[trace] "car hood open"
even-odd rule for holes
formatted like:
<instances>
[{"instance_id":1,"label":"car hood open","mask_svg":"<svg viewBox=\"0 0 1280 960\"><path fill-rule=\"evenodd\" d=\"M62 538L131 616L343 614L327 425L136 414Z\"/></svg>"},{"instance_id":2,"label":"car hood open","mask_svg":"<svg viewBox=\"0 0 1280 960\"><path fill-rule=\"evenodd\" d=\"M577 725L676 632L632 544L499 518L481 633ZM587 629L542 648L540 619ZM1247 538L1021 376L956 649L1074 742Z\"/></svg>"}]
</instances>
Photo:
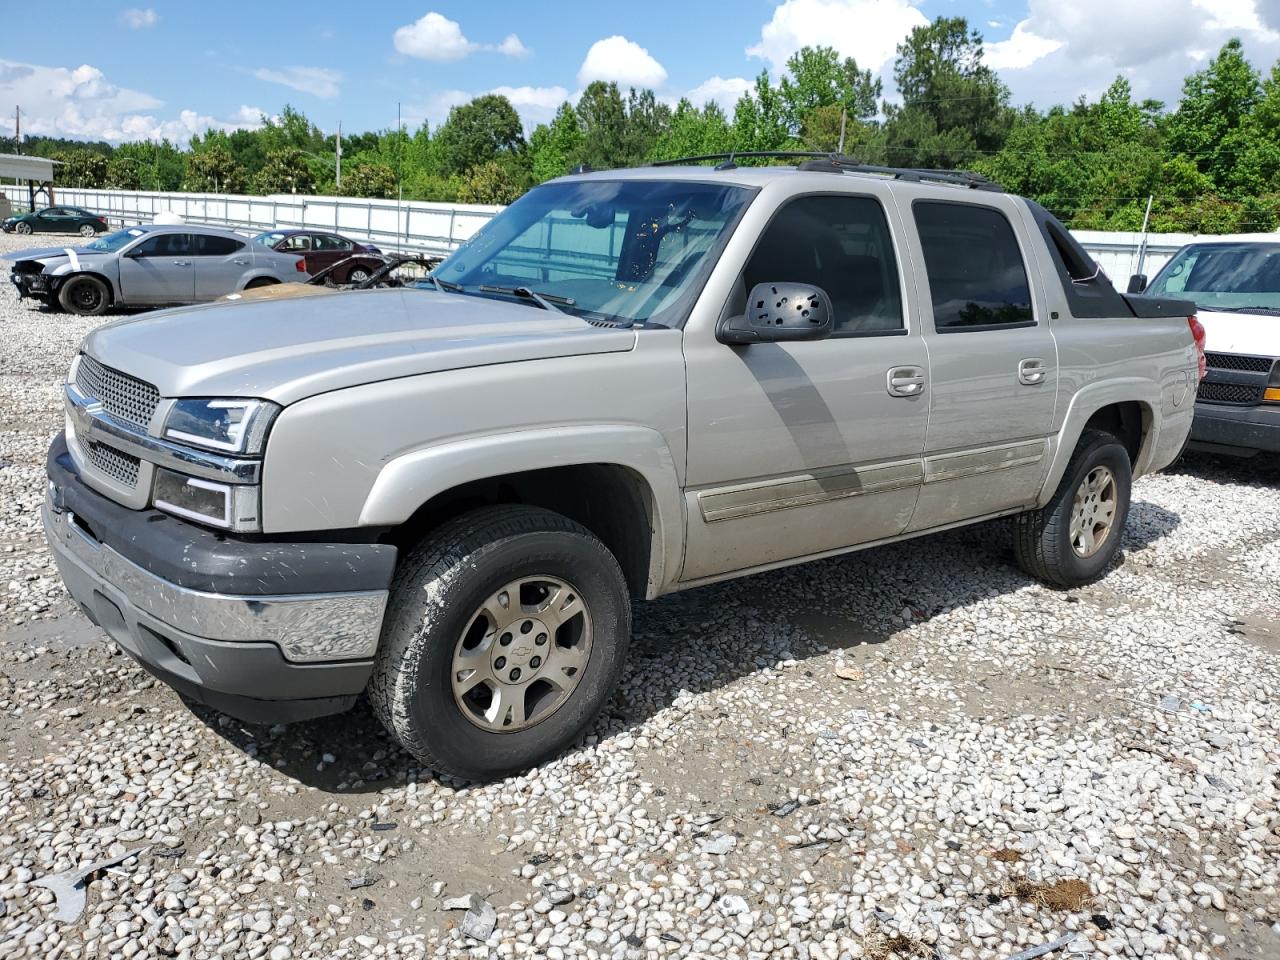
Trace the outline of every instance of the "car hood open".
<instances>
[{"instance_id":1,"label":"car hood open","mask_svg":"<svg viewBox=\"0 0 1280 960\"><path fill-rule=\"evenodd\" d=\"M213 396L263 398L282 404L345 387L444 370L566 356L621 352L633 348L636 335L632 330L595 327L580 319L522 304L426 290L386 289L345 292L329 296L209 304L155 312L101 326L87 336L81 348L101 362L153 384L164 397Z\"/></svg>"}]
</instances>

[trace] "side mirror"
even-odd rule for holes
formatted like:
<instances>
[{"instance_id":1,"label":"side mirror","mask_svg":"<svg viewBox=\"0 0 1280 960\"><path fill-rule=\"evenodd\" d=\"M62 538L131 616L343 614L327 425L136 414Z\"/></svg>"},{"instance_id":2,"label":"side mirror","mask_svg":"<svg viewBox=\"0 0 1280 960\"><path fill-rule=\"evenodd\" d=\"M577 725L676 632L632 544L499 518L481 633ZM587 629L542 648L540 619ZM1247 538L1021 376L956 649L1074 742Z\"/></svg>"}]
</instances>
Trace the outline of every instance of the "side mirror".
<instances>
[{"instance_id":1,"label":"side mirror","mask_svg":"<svg viewBox=\"0 0 1280 960\"><path fill-rule=\"evenodd\" d=\"M745 315L727 318L717 326L717 339L722 343L737 345L764 342L788 342L826 339L833 331L833 313L830 298L820 287L804 283L779 282L757 284L750 291Z\"/></svg>"},{"instance_id":2,"label":"side mirror","mask_svg":"<svg viewBox=\"0 0 1280 960\"><path fill-rule=\"evenodd\" d=\"M1141 294L1147 289L1148 283L1148 279L1146 275L1140 274L1135 274L1130 277L1126 292L1129 294Z\"/></svg>"}]
</instances>

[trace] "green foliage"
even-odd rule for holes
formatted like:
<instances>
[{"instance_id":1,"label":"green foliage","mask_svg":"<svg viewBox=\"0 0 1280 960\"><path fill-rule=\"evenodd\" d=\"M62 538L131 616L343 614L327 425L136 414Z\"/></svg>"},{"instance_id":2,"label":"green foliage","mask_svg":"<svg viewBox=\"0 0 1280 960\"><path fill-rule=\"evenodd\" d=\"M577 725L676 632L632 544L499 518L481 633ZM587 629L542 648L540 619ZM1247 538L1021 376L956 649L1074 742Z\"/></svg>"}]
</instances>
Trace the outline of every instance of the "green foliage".
<instances>
[{"instance_id":1,"label":"green foliage","mask_svg":"<svg viewBox=\"0 0 1280 960\"><path fill-rule=\"evenodd\" d=\"M56 185L94 188L100 188L105 185L108 168L108 158L101 153L86 149L76 149L56 152L51 158L61 163L55 169L54 176Z\"/></svg>"},{"instance_id":2,"label":"green foliage","mask_svg":"<svg viewBox=\"0 0 1280 960\"><path fill-rule=\"evenodd\" d=\"M205 144L199 152L187 153L181 189L196 192L243 192L246 184L246 173L243 167L236 163L229 149L219 142Z\"/></svg>"},{"instance_id":3,"label":"green foliage","mask_svg":"<svg viewBox=\"0 0 1280 960\"><path fill-rule=\"evenodd\" d=\"M508 204L518 198L527 188L513 176L509 167L491 160L472 167L464 178L457 192L457 201L465 203L488 204Z\"/></svg>"},{"instance_id":4,"label":"green foliage","mask_svg":"<svg viewBox=\"0 0 1280 960\"><path fill-rule=\"evenodd\" d=\"M316 181L307 156L301 149L292 146L274 149L267 154L263 165L253 178L253 190L259 194L288 193L313 193Z\"/></svg>"},{"instance_id":5,"label":"green foliage","mask_svg":"<svg viewBox=\"0 0 1280 960\"><path fill-rule=\"evenodd\" d=\"M530 139L531 174L534 181L540 182L564 175L571 170L581 156L585 139L576 113L570 104L563 103L550 124L541 124L536 127Z\"/></svg>"},{"instance_id":6,"label":"green foliage","mask_svg":"<svg viewBox=\"0 0 1280 960\"><path fill-rule=\"evenodd\" d=\"M504 96L487 94L476 98L466 104L452 108L447 119L437 132L435 138L441 164L441 173L446 175L463 174L481 164L496 160L502 155L522 151L525 145L521 121L513 106Z\"/></svg>"},{"instance_id":7,"label":"green foliage","mask_svg":"<svg viewBox=\"0 0 1280 960\"><path fill-rule=\"evenodd\" d=\"M380 163L359 162L348 169L344 167L341 194L345 196L389 199L397 196L397 182L394 169L384 164Z\"/></svg>"},{"instance_id":8,"label":"green foliage","mask_svg":"<svg viewBox=\"0 0 1280 960\"><path fill-rule=\"evenodd\" d=\"M834 151L839 148L841 124L846 128L845 146L866 140L871 122L877 113L883 84L868 71L859 70L854 58L840 59L834 48L821 47L803 48L788 59L786 75L781 78L778 90L784 122L790 134L803 142L805 149Z\"/></svg>"}]
</instances>

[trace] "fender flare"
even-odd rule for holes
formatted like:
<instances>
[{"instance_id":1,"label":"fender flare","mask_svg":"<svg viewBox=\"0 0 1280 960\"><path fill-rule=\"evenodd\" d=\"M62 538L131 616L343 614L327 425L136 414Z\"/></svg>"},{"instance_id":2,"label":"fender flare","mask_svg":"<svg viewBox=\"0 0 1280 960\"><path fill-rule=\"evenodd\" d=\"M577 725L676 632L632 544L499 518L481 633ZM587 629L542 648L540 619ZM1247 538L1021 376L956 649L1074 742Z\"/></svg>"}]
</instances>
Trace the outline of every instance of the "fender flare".
<instances>
[{"instance_id":1,"label":"fender flare","mask_svg":"<svg viewBox=\"0 0 1280 960\"><path fill-rule=\"evenodd\" d=\"M1086 425L1092 416L1105 407L1120 403L1136 402L1143 408L1145 421L1149 424L1134 464L1133 474L1135 478L1145 473L1158 441L1160 425L1161 387L1151 380L1135 377L1109 379L1082 387L1071 399L1063 423L1054 440L1049 468L1035 505L1041 507L1048 503L1059 485Z\"/></svg>"},{"instance_id":2,"label":"fender flare","mask_svg":"<svg viewBox=\"0 0 1280 960\"><path fill-rule=\"evenodd\" d=\"M258 279L265 278L269 279L276 283L290 282L283 280L274 272L266 268L252 268L242 273L235 292L242 291L247 288L248 284Z\"/></svg>"},{"instance_id":3,"label":"fender flare","mask_svg":"<svg viewBox=\"0 0 1280 960\"><path fill-rule=\"evenodd\" d=\"M652 597L679 578L684 543L683 502L677 464L663 435L652 428L622 424L585 424L561 427L533 429L471 437L410 450L390 459L380 470L362 506L358 522L362 526L396 526L408 520L424 503L462 484L499 476L547 468L598 464L627 468L641 478L647 487L651 517L648 591Z\"/></svg>"}]
</instances>

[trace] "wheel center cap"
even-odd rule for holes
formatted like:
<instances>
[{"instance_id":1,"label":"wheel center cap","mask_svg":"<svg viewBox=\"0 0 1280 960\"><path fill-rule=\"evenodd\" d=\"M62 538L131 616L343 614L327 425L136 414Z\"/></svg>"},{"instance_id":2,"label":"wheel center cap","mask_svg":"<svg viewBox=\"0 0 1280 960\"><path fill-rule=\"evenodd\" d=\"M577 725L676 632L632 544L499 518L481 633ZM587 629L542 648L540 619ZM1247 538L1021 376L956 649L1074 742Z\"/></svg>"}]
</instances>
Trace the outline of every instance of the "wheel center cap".
<instances>
[{"instance_id":1,"label":"wheel center cap","mask_svg":"<svg viewBox=\"0 0 1280 960\"><path fill-rule=\"evenodd\" d=\"M493 645L491 660L495 675L504 679L510 678L512 669L520 670L517 682L531 677L544 664L549 646L550 631L542 621L532 618L526 618L513 623L502 632L499 641ZM502 642L509 635L510 641Z\"/></svg>"}]
</instances>

